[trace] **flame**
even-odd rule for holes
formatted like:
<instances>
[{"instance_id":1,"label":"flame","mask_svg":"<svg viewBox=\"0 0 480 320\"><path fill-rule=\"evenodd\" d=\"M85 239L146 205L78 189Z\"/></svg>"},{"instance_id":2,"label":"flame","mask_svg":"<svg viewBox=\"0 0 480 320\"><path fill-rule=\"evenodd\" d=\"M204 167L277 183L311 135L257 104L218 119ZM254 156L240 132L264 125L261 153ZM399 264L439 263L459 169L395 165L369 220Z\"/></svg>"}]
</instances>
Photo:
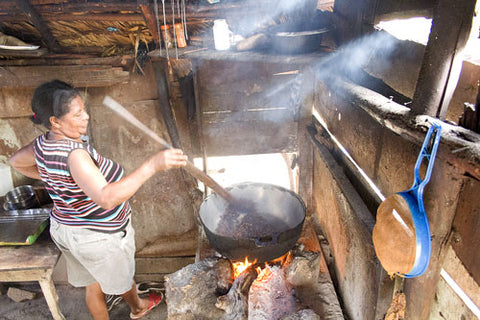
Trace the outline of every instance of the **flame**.
<instances>
[{"instance_id":1,"label":"flame","mask_svg":"<svg viewBox=\"0 0 480 320\"><path fill-rule=\"evenodd\" d=\"M239 275L249 267L254 264L256 263L256 259L254 262L249 262L248 257L246 257L244 262L237 262L233 263L234 275L235 280Z\"/></svg>"},{"instance_id":2,"label":"flame","mask_svg":"<svg viewBox=\"0 0 480 320\"><path fill-rule=\"evenodd\" d=\"M256 270L258 275L259 275L257 279L265 278L263 279L268 279L272 275L272 271L268 268L270 264L279 264L283 265L287 262L290 262L292 255L288 252L280 257L265 263L265 268L257 267ZM234 278L235 279L243 272L248 268L253 265L257 263L256 259L252 262L249 261L247 256L243 262L233 262Z\"/></svg>"},{"instance_id":3,"label":"flame","mask_svg":"<svg viewBox=\"0 0 480 320\"><path fill-rule=\"evenodd\" d=\"M283 265L288 262L288 263L291 262L292 257L290 251L285 254L269 262L269 264L273 264L277 263L281 265Z\"/></svg>"},{"instance_id":4,"label":"flame","mask_svg":"<svg viewBox=\"0 0 480 320\"><path fill-rule=\"evenodd\" d=\"M268 264L265 264L265 266L262 270L259 266L257 269L258 275L256 279L256 281L266 281L270 279L273 275L273 273Z\"/></svg>"}]
</instances>

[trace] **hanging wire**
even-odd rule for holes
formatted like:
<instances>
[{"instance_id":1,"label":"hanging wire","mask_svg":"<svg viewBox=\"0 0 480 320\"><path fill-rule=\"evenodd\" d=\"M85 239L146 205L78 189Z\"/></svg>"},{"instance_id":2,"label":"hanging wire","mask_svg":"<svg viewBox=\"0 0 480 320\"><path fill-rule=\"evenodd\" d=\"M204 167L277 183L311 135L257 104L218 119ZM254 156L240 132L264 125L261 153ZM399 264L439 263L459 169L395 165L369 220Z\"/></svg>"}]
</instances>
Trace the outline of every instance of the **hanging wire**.
<instances>
[{"instance_id":1,"label":"hanging wire","mask_svg":"<svg viewBox=\"0 0 480 320\"><path fill-rule=\"evenodd\" d=\"M181 15L180 4L180 0L176 0L177 2L176 1L177 9L177 15L180 20L180 21L184 22L180 19L182 19Z\"/></svg>"},{"instance_id":2,"label":"hanging wire","mask_svg":"<svg viewBox=\"0 0 480 320\"><path fill-rule=\"evenodd\" d=\"M175 51L176 59L178 59L178 53L176 37L175 19L175 0L171 0L172 8L172 18L173 36L173 40L175 47Z\"/></svg>"},{"instance_id":3,"label":"hanging wire","mask_svg":"<svg viewBox=\"0 0 480 320\"><path fill-rule=\"evenodd\" d=\"M163 17L164 29L164 39L167 39L167 33L166 17L165 8L165 0L162 0ZM166 55L168 61L169 59L169 52L168 48L167 41L165 41Z\"/></svg>"},{"instance_id":4,"label":"hanging wire","mask_svg":"<svg viewBox=\"0 0 480 320\"><path fill-rule=\"evenodd\" d=\"M162 53L161 36L160 26L159 23L158 6L157 0L154 0L155 9L155 13L156 23L158 38L159 52L160 56Z\"/></svg>"},{"instance_id":5,"label":"hanging wire","mask_svg":"<svg viewBox=\"0 0 480 320\"><path fill-rule=\"evenodd\" d=\"M189 39L187 31L186 16L186 9L185 0L182 0L182 11L183 17L182 24L183 22L184 34L187 41Z\"/></svg>"}]
</instances>

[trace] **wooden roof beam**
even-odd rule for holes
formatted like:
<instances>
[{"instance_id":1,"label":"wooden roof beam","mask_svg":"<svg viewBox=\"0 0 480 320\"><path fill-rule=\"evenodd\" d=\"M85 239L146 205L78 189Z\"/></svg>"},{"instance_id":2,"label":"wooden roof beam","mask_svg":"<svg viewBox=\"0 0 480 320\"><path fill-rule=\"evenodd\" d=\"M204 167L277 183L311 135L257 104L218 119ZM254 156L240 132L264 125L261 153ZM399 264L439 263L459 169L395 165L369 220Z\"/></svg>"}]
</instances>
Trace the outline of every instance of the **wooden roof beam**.
<instances>
[{"instance_id":1,"label":"wooden roof beam","mask_svg":"<svg viewBox=\"0 0 480 320\"><path fill-rule=\"evenodd\" d=\"M471 30L473 18L475 11L475 0L466 0L462 1L452 0L439 0L434 10L434 15L431 29L413 99L411 110L416 114L424 114L444 120L453 92L457 85L461 70L463 60L461 54L462 51L466 45Z\"/></svg>"},{"instance_id":2,"label":"wooden roof beam","mask_svg":"<svg viewBox=\"0 0 480 320\"><path fill-rule=\"evenodd\" d=\"M142 12L144 20L147 26L147 27L152 35L153 40L157 47L158 48L160 44L158 21L156 17L154 12L151 7L148 0L138 0L138 4Z\"/></svg>"},{"instance_id":3,"label":"wooden roof beam","mask_svg":"<svg viewBox=\"0 0 480 320\"><path fill-rule=\"evenodd\" d=\"M141 14L133 13L126 14L118 13L107 13L89 14L87 13L83 14L61 13L46 13L42 15L45 20L64 21L121 21L125 22L130 21L143 21L143 17ZM19 11L10 13L0 12L0 21L4 23L11 22L9 23L17 22L21 22L25 20Z\"/></svg>"},{"instance_id":4,"label":"wooden roof beam","mask_svg":"<svg viewBox=\"0 0 480 320\"><path fill-rule=\"evenodd\" d=\"M28 0L16 0L17 5L21 8L41 34L42 37L46 42L48 49L53 52L60 52L60 47L57 42L55 38L48 27L29 2Z\"/></svg>"},{"instance_id":5,"label":"wooden roof beam","mask_svg":"<svg viewBox=\"0 0 480 320\"><path fill-rule=\"evenodd\" d=\"M48 4L38 3L38 1L29 0L30 4L36 9L39 14L47 13L62 12L87 12L91 13L102 12L115 12L126 11L137 12L138 10L137 4L129 2L125 3L124 1L110 2L97 2L77 3L79 2L71 3L70 2L64 3ZM0 3L0 8L4 9L8 9L15 5L16 0L2 0Z\"/></svg>"}]
</instances>

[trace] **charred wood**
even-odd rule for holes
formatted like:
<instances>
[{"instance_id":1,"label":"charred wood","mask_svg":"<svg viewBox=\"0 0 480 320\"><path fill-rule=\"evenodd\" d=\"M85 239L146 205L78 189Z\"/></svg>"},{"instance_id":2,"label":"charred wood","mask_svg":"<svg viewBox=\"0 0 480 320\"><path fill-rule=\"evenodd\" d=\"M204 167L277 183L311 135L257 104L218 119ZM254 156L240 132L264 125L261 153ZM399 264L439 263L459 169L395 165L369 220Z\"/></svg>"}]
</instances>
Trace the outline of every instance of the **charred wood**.
<instances>
[{"instance_id":1,"label":"charred wood","mask_svg":"<svg viewBox=\"0 0 480 320\"><path fill-rule=\"evenodd\" d=\"M222 258L211 257L194 264L189 265L176 272L165 277L166 281L166 294L168 317L174 319L187 319L188 315L192 315L194 319L223 319L225 312L215 307L218 294L225 294L231 286L233 281L233 269L230 261Z\"/></svg>"},{"instance_id":2,"label":"charred wood","mask_svg":"<svg viewBox=\"0 0 480 320\"><path fill-rule=\"evenodd\" d=\"M253 283L250 289L248 300L248 319L253 320L275 320L287 315L294 314L297 310L296 301L293 288L286 280L282 269L277 266L267 267L268 270L264 276L260 275Z\"/></svg>"},{"instance_id":3,"label":"charred wood","mask_svg":"<svg viewBox=\"0 0 480 320\"><path fill-rule=\"evenodd\" d=\"M224 320L248 320L248 294L252 283L257 277L257 273L254 268L249 268L246 270L236 278L232 286L227 294L219 297L217 299L216 307L225 311L226 313Z\"/></svg>"}]
</instances>

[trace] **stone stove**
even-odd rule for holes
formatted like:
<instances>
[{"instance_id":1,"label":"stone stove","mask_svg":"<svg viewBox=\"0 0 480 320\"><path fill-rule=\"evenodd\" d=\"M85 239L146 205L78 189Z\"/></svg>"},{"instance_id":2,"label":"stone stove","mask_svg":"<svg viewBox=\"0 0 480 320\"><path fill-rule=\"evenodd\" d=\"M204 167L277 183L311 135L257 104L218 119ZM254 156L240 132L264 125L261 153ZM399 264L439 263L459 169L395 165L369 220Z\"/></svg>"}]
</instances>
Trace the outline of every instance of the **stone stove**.
<instances>
[{"instance_id":1,"label":"stone stove","mask_svg":"<svg viewBox=\"0 0 480 320\"><path fill-rule=\"evenodd\" d=\"M233 262L218 255L208 244L208 240L204 236L200 242L195 263L165 277L166 299L169 320L199 320L204 319L239 320L253 319L258 320L344 319L330 278L317 236L311 224L306 222L302 235L293 249L282 258L265 264L252 264L244 266L244 271L236 276L234 266L241 262Z\"/></svg>"}]
</instances>

